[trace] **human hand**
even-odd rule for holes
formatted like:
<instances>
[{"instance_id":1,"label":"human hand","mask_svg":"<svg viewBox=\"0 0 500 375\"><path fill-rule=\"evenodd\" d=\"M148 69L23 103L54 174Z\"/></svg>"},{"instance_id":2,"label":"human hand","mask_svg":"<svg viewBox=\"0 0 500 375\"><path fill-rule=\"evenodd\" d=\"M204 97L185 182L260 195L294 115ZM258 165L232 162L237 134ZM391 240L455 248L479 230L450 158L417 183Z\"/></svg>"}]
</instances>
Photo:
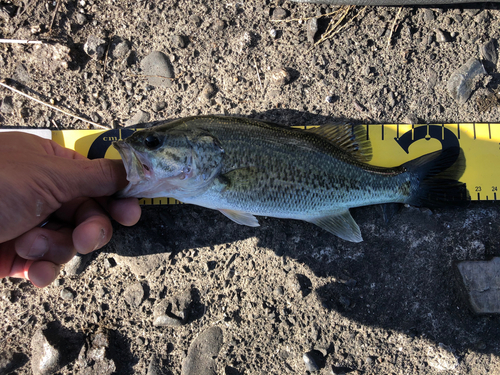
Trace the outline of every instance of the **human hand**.
<instances>
[{"instance_id":1,"label":"human hand","mask_svg":"<svg viewBox=\"0 0 500 375\"><path fill-rule=\"evenodd\" d=\"M112 238L112 226L108 214L119 223L128 226L133 225L139 220L141 212L137 199L114 199L110 196L127 185L126 173L121 161L104 159L89 160L76 152L60 146L55 142L32 135L18 132L0 133L0 278L9 276L29 279L37 288L49 285L59 274L60 265L69 261L77 253L86 254L103 246ZM50 217L50 221L45 225L41 226Z\"/></svg>"}]
</instances>

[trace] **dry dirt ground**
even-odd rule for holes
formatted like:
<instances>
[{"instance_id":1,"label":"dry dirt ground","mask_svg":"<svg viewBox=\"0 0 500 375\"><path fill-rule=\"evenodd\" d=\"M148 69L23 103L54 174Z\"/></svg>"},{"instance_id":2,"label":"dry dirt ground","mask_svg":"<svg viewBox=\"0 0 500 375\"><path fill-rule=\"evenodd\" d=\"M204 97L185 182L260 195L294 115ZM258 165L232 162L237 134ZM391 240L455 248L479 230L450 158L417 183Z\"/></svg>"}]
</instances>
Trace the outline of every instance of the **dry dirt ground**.
<instances>
[{"instance_id":1,"label":"dry dirt ground","mask_svg":"<svg viewBox=\"0 0 500 375\"><path fill-rule=\"evenodd\" d=\"M116 236L106 248L84 259L78 271L66 269L55 283L41 291L20 280L0 279L0 373L30 374L32 359L43 344L40 333L62 348L59 374L90 373L241 374L306 374L305 352L319 366L319 374L500 374L500 327L498 317L472 315L458 287L453 265L459 260L484 260L500 255L500 209L493 203L474 203L465 208L427 210L405 207L386 226L377 207L352 209L366 241L359 244L345 242L311 224L261 217L259 229L239 226L216 212L192 206L146 207L141 222L133 228L116 227ZM500 116L495 93L500 80L497 65L486 62L487 75L474 82L474 93L464 105L453 100L445 87L451 74L472 57L480 58L480 46L499 37L500 6L491 4L436 8L356 8L345 18L341 32L312 49L311 37L318 41L332 16L320 18L316 35L308 35L308 21L290 21L334 12L336 7L263 0L171 0L167 1L95 0L62 1L50 31L55 1L0 1L0 38L47 40L45 45L0 44L0 75L21 90L104 124L118 127L141 110L148 113L150 120L171 119L197 114L221 114L247 116L292 125L345 121L355 123L438 122L496 122ZM1 88L1 126L85 128L89 125L45 108ZM151 51L161 51L169 57L175 76L169 88L152 86L142 74L140 63ZM96 60L83 50L91 35L104 40L104 57ZM284 80L272 78L276 69L286 69ZM107 346L103 356L90 352ZM86 340L87 354L79 351ZM200 368L188 372L189 363ZM171 304L170 314L160 314ZM191 345L201 335L203 342ZM163 318L164 326L154 325Z\"/></svg>"}]
</instances>

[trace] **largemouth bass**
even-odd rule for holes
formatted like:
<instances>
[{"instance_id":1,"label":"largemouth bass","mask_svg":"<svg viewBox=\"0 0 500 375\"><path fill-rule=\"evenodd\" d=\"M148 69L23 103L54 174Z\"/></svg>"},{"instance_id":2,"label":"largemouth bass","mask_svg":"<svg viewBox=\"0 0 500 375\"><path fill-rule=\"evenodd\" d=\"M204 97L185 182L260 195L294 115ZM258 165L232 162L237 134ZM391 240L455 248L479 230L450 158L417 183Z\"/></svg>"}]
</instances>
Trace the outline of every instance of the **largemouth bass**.
<instances>
[{"instance_id":1,"label":"largemouth bass","mask_svg":"<svg viewBox=\"0 0 500 375\"><path fill-rule=\"evenodd\" d=\"M426 155L395 168L383 168L367 164L371 157L371 147L363 126L341 125L327 125L308 130L301 130L250 119L218 116L196 116L169 122L159 122L156 126L136 132L128 138L114 143L122 158L126 169L129 185L118 194L122 197L150 198L167 196L183 202L218 210L236 223L251 226L259 226L256 216L297 219L313 223L345 240L356 242L362 242L360 229L348 211L352 207L389 203L407 203L413 205L432 205L465 200L468 196L466 186L458 181L465 168L465 160L460 148L448 149Z\"/></svg>"}]
</instances>

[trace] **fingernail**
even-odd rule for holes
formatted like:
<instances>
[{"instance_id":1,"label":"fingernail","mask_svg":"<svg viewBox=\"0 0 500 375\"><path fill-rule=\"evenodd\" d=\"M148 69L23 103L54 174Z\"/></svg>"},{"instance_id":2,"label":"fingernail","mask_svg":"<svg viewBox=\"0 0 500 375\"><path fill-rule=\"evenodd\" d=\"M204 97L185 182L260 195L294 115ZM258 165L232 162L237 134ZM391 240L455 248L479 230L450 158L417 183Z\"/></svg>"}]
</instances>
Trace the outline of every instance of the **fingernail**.
<instances>
[{"instance_id":1,"label":"fingernail","mask_svg":"<svg viewBox=\"0 0 500 375\"><path fill-rule=\"evenodd\" d=\"M49 249L49 244L48 239L47 237L43 235L39 235L34 241L32 245L28 254L29 257L34 258L40 258L44 256L45 254Z\"/></svg>"},{"instance_id":2,"label":"fingernail","mask_svg":"<svg viewBox=\"0 0 500 375\"><path fill-rule=\"evenodd\" d=\"M104 246L105 244L106 233L104 229L102 228L101 227L100 234L100 238L98 243L95 247L93 251L94 251Z\"/></svg>"}]
</instances>

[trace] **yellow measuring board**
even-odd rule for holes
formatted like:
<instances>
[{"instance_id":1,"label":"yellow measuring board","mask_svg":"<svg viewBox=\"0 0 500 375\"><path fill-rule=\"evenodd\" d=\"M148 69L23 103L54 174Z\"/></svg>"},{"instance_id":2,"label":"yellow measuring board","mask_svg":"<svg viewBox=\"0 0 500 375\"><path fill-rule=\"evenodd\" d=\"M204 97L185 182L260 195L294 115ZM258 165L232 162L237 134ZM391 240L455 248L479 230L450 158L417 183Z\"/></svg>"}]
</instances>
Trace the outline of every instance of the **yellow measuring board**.
<instances>
[{"instance_id":1,"label":"yellow measuring board","mask_svg":"<svg viewBox=\"0 0 500 375\"><path fill-rule=\"evenodd\" d=\"M500 123L457 123L455 124L429 124L425 125L383 124L364 125L367 131L367 138L371 141L373 152L373 158L369 163L375 165L389 167L397 166L425 154L447 147L458 146L463 149L466 160L466 169L461 179L467 186L472 200L497 200L498 187L500 186ZM133 133L136 129L124 128L105 131L99 130L72 130L52 131L52 139L62 146L73 149L90 158L104 157L114 159L120 159L119 153L111 146L113 141L124 139ZM151 205L173 204L180 203L171 198L142 199L140 204Z\"/></svg>"}]
</instances>

